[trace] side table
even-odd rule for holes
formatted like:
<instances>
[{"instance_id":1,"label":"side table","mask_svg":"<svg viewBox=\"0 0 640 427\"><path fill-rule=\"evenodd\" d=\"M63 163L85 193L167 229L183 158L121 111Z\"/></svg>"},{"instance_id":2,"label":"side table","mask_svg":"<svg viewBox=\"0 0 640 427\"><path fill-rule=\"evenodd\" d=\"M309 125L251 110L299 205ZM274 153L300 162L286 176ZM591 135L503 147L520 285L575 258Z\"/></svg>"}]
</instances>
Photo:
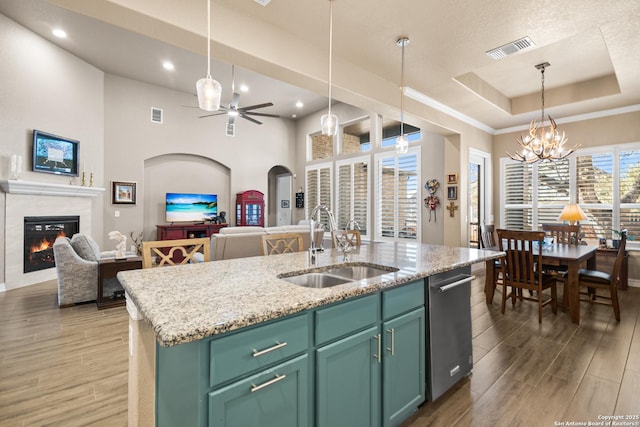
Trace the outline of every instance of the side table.
<instances>
[{"instance_id":1,"label":"side table","mask_svg":"<svg viewBox=\"0 0 640 427\"><path fill-rule=\"evenodd\" d=\"M123 259L118 259L112 258L98 260L98 273L97 308L101 309L124 305L125 301L124 289L122 287L116 276L119 271L138 269L142 269L142 257L134 256Z\"/></svg>"},{"instance_id":2,"label":"side table","mask_svg":"<svg viewBox=\"0 0 640 427\"><path fill-rule=\"evenodd\" d=\"M618 249L608 248L599 248L596 252L596 267L598 270L610 273L612 270L618 253ZM625 251L622 263L618 277L618 287L621 289L627 289L628 285L628 251Z\"/></svg>"}]
</instances>

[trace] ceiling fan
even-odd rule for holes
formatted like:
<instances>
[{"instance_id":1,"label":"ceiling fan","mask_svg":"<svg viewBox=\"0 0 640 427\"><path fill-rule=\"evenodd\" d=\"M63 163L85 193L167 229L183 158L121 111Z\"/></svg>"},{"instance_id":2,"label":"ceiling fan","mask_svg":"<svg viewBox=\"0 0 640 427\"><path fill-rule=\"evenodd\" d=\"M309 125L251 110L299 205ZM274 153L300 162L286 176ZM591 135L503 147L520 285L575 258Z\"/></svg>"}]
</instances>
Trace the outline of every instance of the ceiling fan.
<instances>
[{"instance_id":1,"label":"ceiling fan","mask_svg":"<svg viewBox=\"0 0 640 427\"><path fill-rule=\"evenodd\" d=\"M235 91L235 68L232 64L232 90L233 94L232 99L228 107L221 105L219 110L214 113L201 116L197 118L203 118L226 114L228 117L226 127L226 136L235 136L235 118L240 117L261 126L262 122L250 116L270 117L279 118L279 115L255 112L254 110L275 105L270 102L244 107L239 107L238 105L240 94Z\"/></svg>"}]
</instances>

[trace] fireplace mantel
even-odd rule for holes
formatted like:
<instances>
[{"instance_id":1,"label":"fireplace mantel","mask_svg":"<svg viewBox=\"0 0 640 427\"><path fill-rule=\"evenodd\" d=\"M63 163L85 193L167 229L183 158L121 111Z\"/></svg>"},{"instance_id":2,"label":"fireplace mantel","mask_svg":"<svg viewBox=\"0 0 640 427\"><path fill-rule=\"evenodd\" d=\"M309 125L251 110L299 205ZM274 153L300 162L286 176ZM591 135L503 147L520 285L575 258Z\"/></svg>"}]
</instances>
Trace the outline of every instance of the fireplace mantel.
<instances>
[{"instance_id":1,"label":"fireplace mantel","mask_svg":"<svg viewBox=\"0 0 640 427\"><path fill-rule=\"evenodd\" d=\"M105 192L105 188L80 186L28 181L18 180L0 180L0 186L5 193L15 194L36 195L66 196L79 197L95 197Z\"/></svg>"}]
</instances>

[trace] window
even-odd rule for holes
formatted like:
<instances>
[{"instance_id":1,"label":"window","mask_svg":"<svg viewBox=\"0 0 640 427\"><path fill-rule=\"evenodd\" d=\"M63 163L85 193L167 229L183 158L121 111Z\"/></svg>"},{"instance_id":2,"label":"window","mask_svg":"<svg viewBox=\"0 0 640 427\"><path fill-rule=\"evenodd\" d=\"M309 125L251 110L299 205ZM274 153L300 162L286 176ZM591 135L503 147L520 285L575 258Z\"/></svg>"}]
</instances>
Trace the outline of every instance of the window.
<instances>
[{"instance_id":1,"label":"window","mask_svg":"<svg viewBox=\"0 0 640 427\"><path fill-rule=\"evenodd\" d=\"M380 238L408 239L416 240L420 230L420 207L419 203L420 191L418 180L420 176L419 163L419 148L413 148L407 154L397 155L393 152L383 153L376 156L376 195L377 219L376 236Z\"/></svg>"},{"instance_id":2,"label":"window","mask_svg":"<svg viewBox=\"0 0 640 427\"><path fill-rule=\"evenodd\" d=\"M310 160L329 159L333 157L333 136L330 136L322 134L317 134L312 136L311 137L311 158Z\"/></svg>"},{"instance_id":3,"label":"window","mask_svg":"<svg viewBox=\"0 0 640 427\"><path fill-rule=\"evenodd\" d=\"M342 154L353 154L372 150L371 149L370 119L368 117L346 125L342 128Z\"/></svg>"},{"instance_id":4,"label":"window","mask_svg":"<svg viewBox=\"0 0 640 427\"><path fill-rule=\"evenodd\" d=\"M325 205L332 210L332 163L325 163L306 167L306 202L307 218L309 218L314 208L319 205ZM321 211L320 218L320 222L325 226L325 230L329 230L329 223L327 214Z\"/></svg>"},{"instance_id":5,"label":"window","mask_svg":"<svg viewBox=\"0 0 640 427\"><path fill-rule=\"evenodd\" d=\"M362 236L368 236L369 206L369 191L370 185L369 162L370 156L340 161L336 162L337 174L337 200L336 219L338 227L342 229L346 227L349 221L356 221Z\"/></svg>"},{"instance_id":6,"label":"window","mask_svg":"<svg viewBox=\"0 0 640 427\"><path fill-rule=\"evenodd\" d=\"M527 165L503 159L501 173L503 178L501 188L503 196L502 205L502 226L508 228L533 229L546 222L557 222L562 206L576 199L589 219L581 222L581 229L586 239L595 244L598 238L611 238L612 230L627 229L631 236L640 236L640 143L622 146L609 146L596 149L580 150L575 157L558 162Z\"/></svg>"},{"instance_id":7,"label":"window","mask_svg":"<svg viewBox=\"0 0 640 427\"><path fill-rule=\"evenodd\" d=\"M384 121L383 126L383 134L381 144L382 148L395 147L396 139L400 134L400 122L396 121ZM422 134L420 129L404 122L404 133L409 143L422 140Z\"/></svg>"}]
</instances>

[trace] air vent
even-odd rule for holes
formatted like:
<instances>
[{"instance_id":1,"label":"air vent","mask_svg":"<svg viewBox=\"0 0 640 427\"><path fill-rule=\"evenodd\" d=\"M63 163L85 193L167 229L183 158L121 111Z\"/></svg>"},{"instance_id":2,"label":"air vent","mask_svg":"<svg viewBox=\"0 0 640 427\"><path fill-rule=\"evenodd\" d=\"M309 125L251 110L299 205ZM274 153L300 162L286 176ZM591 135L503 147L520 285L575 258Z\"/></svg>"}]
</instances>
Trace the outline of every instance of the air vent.
<instances>
[{"instance_id":1,"label":"air vent","mask_svg":"<svg viewBox=\"0 0 640 427\"><path fill-rule=\"evenodd\" d=\"M151 108L151 122L161 124L163 123L163 110L158 108L152 107Z\"/></svg>"},{"instance_id":2,"label":"air vent","mask_svg":"<svg viewBox=\"0 0 640 427\"><path fill-rule=\"evenodd\" d=\"M535 46L535 44L530 37L527 36L522 38L486 52L487 55L494 59L500 59L525 49Z\"/></svg>"},{"instance_id":3,"label":"air vent","mask_svg":"<svg viewBox=\"0 0 640 427\"><path fill-rule=\"evenodd\" d=\"M267 6L270 2L272 0L254 0L254 1L262 6Z\"/></svg>"},{"instance_id":4,"label":"air vent","mask_svg":"<svg viewBox=\"0 0 640 427\"><path fill-rule=\"evenodd\" d=\"M235 124L231 123L227 123L226 126L226 136L229 136L234 137L235 135Z\"/></svg>"}]
</instances>

